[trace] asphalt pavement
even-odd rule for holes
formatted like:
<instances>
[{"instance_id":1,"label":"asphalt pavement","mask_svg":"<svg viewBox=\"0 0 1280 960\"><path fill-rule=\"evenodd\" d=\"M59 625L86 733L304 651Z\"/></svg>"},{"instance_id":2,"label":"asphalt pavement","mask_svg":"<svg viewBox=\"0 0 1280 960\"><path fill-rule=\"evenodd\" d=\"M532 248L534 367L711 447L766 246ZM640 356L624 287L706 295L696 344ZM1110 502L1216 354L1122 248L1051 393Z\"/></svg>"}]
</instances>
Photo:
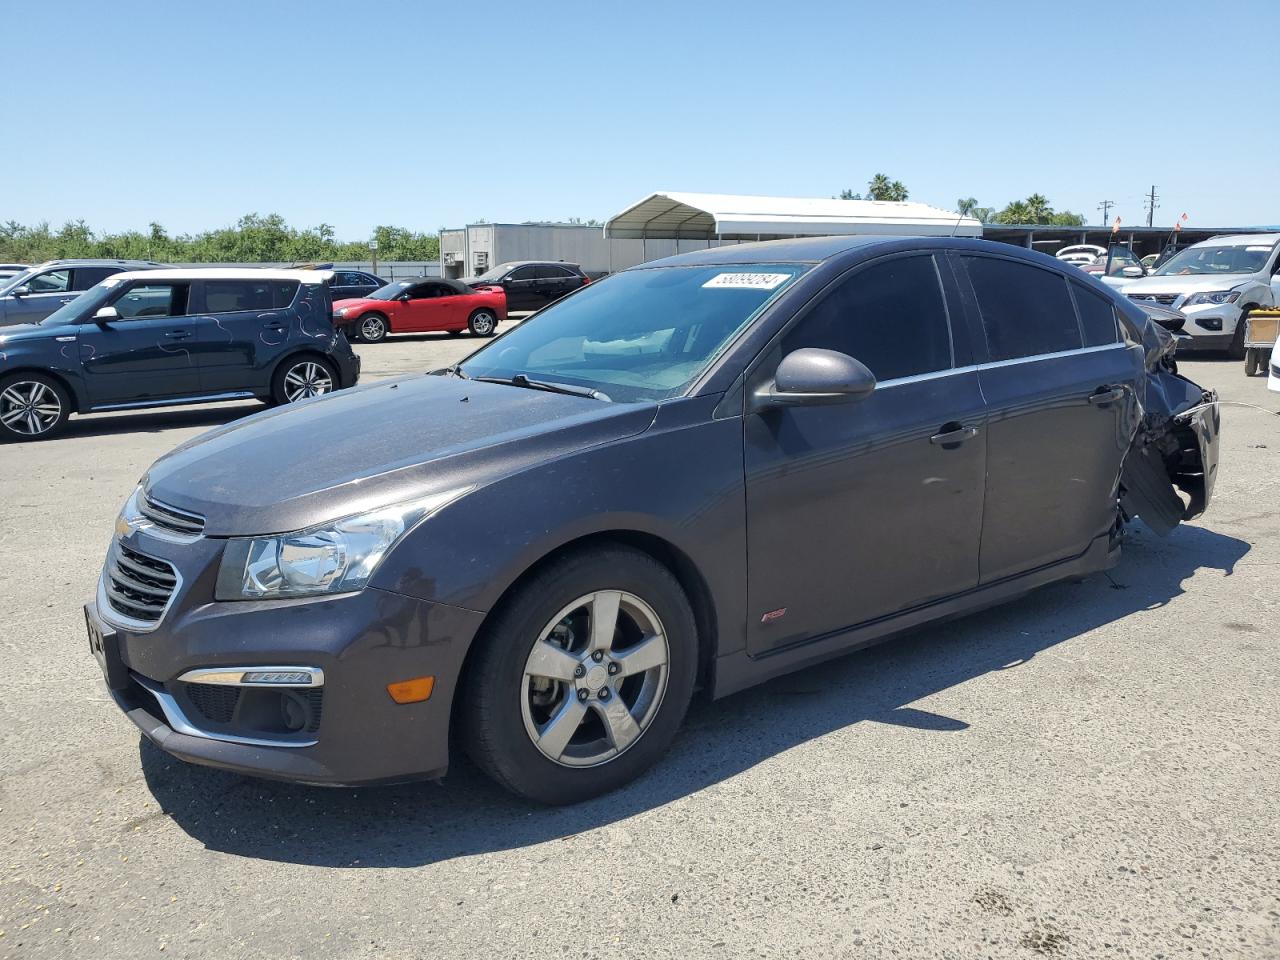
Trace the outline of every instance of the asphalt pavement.
<instances>
[{"instance_id":1,"label":"asphalt pavement","mask_svg":"<svg viewBox=\"0 0 1280 960\"><path fill-rule=\"evenodd\" d=\"M92 592L119 506L150 462L180 441L261 407L251 404L83 417L57 440L0 448L0 957L64 958L669 957L1030 958L1280 957L1280 418L1248 407L1225 406L1220 476L1209 513L1162 540L1139 526L1115 571L1048 588L995 610L915 631L889 643L715 702L695 705L669 757L653 772L621 792L566 810L531 806L503 793L462 761L444 782L344 791L277 784L186 765L149 746L109 700L87 649L81 604ZM470 336L416 335L361 348L366 379L431 369L462 358L478 345ZM1280 411L1280 399L1233 362L1185 361L1184 372L1230 399Z\"/></svg>"}]
</instances>

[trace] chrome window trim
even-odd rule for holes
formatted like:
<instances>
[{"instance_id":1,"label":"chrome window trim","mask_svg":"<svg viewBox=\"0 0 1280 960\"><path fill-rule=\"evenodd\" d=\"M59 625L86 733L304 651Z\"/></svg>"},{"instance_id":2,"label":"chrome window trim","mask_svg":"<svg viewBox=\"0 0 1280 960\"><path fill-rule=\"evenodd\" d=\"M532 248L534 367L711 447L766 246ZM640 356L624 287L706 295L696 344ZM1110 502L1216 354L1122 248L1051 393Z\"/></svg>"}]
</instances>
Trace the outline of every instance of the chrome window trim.
<instances>
[{"instance_id":1,"label":"chrome window trim","mask_svg":"<svg viewBox=\"0 0 1280 960\"><path fill-rule=\"evenodd\" d=\"M237 736L228 734L217 734L202 729L192 724L185 715L174 698L157 683L134 672L132 678L155 698L169 726L177 733L209 740L220 741L249 746L289 748L299 748L315 746L318 742L317 738L307 741L285 741Z\"/></svg>"},{"instance_id":2,"label":"chrome window trim","mask_svg":"<svg viewBox=\"0 0 1280 960\"><path fill-rule=\"evenodd\" d=\"M106 591L105 581L119 537L112 544L98 582L97 601L99 615L111 626L135 633L151 633L159 627L169 612L183 585L183 578L177 568L170 562L161 558L151 558L166 563L173 570L176 582L173 590L159 616L154 623L137 620L119 612L112 606Z\"/></svg>"},{"instance_id":3,"label":"chrome window trim","mask_svg":"<svg viewBox=\"0 0 1280 960\"><path fill-rule=\"evenodd\" d=\"M271 666L258 666L199 668L186 671L177 678L180 682L258 688L314 689L324 685L324 674L322 668L306 666ZM311 678L308 683L283 683L245 682L242 678L245 673L284 672L307 673Z\"/></svg>"},{"instance_id":4,"label":"chrome window trim","mask_svg":"<svg viewBox=\"0 0 1280 960\"><path fill-rule=\"evenodd\" d=\"M1117 349L1128 349L1126 344L1118 342L1095 346L1076 348L1067 350L997 361L989 361L976 365L979 371L1045 360L1063 358L1071 356L1088 354Z\"/></svg>"}]
</instances>

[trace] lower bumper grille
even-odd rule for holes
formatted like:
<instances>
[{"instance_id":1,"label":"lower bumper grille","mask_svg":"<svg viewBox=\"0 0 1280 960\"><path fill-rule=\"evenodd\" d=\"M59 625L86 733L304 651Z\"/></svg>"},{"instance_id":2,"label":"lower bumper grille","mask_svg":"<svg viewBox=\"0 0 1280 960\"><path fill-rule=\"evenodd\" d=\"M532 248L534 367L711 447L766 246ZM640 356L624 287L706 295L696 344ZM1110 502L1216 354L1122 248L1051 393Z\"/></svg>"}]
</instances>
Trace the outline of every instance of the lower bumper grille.
<instances>
[{"instance_id":1,"label":"lower bumper grille","mask_svg":"<svg viewBox=\"0 0 1280 960\"><path fill-rule=\"evenodd\" d=\"M241 688L233 686L206 684L189 684L186 691L194 707L205 719L217 723L229 723L232 719L240 697Z\"/></svg>"},{"instance_id":2,"label":"lower bumper grille","mask_svg":"<svg viewBox=\"0 0 1280 960\"><path fill-rule=\"evenodd\" d=\"M109 606L119 615L148 626L156 624L160 621L177 587L178 580L176 570L168 562L134 551L118 540L113 543L104 573L103 586Z\"/></svg>"}]
</instances>

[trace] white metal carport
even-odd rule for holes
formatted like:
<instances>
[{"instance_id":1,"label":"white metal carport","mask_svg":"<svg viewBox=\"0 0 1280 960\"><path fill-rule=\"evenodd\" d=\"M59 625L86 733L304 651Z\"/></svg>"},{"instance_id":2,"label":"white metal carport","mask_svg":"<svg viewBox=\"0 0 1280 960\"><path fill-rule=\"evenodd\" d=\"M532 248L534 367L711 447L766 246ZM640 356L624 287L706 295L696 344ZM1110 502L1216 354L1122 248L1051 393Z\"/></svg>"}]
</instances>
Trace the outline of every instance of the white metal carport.
<instances>
[{"instance_id":1,"label":"white metal carport","mask_svg":"<svg viewBox=\"0 0 1280 960\"><path fill-rule=\"evenodd\" d=\"M855 235L859 234L981 237L981 221L921 203L812 198L768 197L676 192L654 193L609 219L603 228L606 239L680 239L708 241L774 239L801 236Z\"/></svg>"}]
</instances>

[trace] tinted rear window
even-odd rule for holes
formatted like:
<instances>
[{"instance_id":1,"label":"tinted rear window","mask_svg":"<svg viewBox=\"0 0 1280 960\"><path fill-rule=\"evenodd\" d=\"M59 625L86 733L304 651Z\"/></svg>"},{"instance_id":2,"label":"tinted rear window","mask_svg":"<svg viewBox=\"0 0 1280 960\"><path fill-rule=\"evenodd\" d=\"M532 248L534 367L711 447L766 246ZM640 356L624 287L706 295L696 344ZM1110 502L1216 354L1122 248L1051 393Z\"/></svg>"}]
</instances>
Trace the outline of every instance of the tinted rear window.
<instances>
[{"instance_id":1,"label":"tinted rear window","mask_svg":"<svg viewBox=\"0 0 1280 960\"><path fill-rule=\"evenodd\" d=\"M1078 284L1072 284L1072 288L1078 308L1086 346L1100 346L1117 342L1118 336L1117 321L1114 304L1107 298Z\"/></svg>"},{"instance_id":2,"label":"tinted rear window","mask_svg":"<svg viewBox=\"0 0 1280 960\"><path fill-rule=\"evenodd\" d=\"M193 313L223 313L243 311L279 309L291 305L299 285L298 281L268 280L247 280L210 280L204 282L202 294L195 298L192 308Z\"/></svg>"},{"instance_id":3,"label":"tinted rear window","mask_svg":"<svg viewBox=\"0 0 1280 960\"><path fill-rule=\"evenodd\" d=\"M952 365L952 348L947 313L934 260L931 256L913 256L894 259L867 267L843 281L785 335L782 344L783 355L804 347L814 347L842 352L863 362L880 381L949 369Z\"/></svg>"},{"instance_id":4,"label":"tinted rear window","mask_svg":"<svg viewBox=\"0 0 1280 960\"><path fill-rule=\"evenodd\" d=\"M1081 348L1082 339L1065 278L1051 271L1004 259L966 256L964 260L981 312L991 359L995 361L1021 358Z\"/></svg>"}]
</instances>

